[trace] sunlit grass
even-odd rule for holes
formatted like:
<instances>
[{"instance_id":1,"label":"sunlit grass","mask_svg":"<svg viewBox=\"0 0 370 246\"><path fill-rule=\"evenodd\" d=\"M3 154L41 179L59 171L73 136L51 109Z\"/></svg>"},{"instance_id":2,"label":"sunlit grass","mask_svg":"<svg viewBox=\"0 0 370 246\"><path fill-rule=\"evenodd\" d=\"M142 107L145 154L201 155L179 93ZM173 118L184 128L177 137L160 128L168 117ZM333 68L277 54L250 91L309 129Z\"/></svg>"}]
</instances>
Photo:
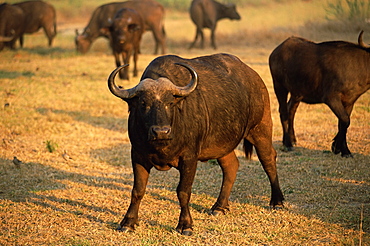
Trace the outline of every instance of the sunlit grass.
<instances>
[{"instance_id":1,"label":"sunlit grass","mask_svg":"<svg viewBox=\"0 0 370 246\"><path fill-rule=\"evenodd\" d=\"M135 233L123 234L115 231L129 204L133 178L130 159L130 145L127 133L128 105L112 95L107 88L107 77L114 68L114 60L106 40L100 37L87 55L76 54L74 44L74 29L84 27L89 16L79 16L76 22L60 18L59 33L52 48L47 48L45 34L26 35L25 49L3 50L0 56L0 244L9 245L257 245L358 245L362 232L363 246L370 243L369 197L370 127L369 123L370 93L365 93L355 105L348 134L348 144L355 158L345 159L330 153L331 142L337 131L337 117L324 105L300 105L295 121L298 144L294 152L284 152L280 150L282 134L277 105L267 61L273 48L289 35L302 35L315 41L331 38L356 42L358 31L346 29L342 32L332 31L325 24L319 1L284 1L284 3L275 3L239 8L243 18L240 22L220 21L217 32L218 50L211 49L208 42L205 50L187 48L194 36L195 29L186 13L168 10L166 16L166 28L168 39L169 53L189 57L224 52L235 54L260 74L269 91L274 125L274 145L278 153L278 168L281 184L286 200L285 209L274 211L268 207L270 189L267 178L256 156L246 162L241 150L236 151L241 164L237 179L230 198L231 210L226 216L212 217L208 213L218 194L222 176L219 166L209 163L199 163L190 206L194 222L194 237L180 236L175 230L179 214L179 207L175 190L179 179L178 171L172 169L167 172L152 171L146 194L139 213L140 223ZM139 75L154 58L152 34L145 33L139 60ZM140 79L132 77L130 81L118 81L125 87L134 86ZM19 169L12 162L14 155L23 162ZM49 152L47 142L57 144L57 149ZM362 231L359 223L362 205L364 215ZM365 42L369 43L370 37L365 31ZM75 4L86 4L81 0ZM64 158L66 152L71 159ZM91 1L98 5L101 1Z\"/></svg>"}]
</instances>

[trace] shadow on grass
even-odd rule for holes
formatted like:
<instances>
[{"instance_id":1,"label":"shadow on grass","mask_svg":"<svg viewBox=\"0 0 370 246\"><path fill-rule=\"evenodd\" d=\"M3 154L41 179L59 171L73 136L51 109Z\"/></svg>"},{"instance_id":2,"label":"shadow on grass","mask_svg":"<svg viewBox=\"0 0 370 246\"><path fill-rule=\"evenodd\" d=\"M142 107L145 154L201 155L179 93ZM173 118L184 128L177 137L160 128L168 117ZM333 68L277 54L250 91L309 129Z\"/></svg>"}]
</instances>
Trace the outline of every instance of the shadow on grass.
<instances>
[{"instance_id":1,"label":"shadow on grass","mask_svg":"<svg viewBox=\"0 0 370 246\"><path fill-rule=\"evenodd\" d=\"M22 71L24 72L16 71L12 71L0 70L0 78L3 78L14 79L22 76L27 77L31 77L35 76L35 73L28 71Z\"/></svg>"},{"instance_id":2,"label":"shadow on grass","mask_svg":"<svg viewBox=\"0 0 370 246\"><path fill-rule=\"evenodd\" d=\"M122 133L127 131L127 118L119 118L104 116L93 116L87 111L76 111L60 110L49 108L37 108L36 111L42 115L46 115L51 112L51 113L58 114L67 115L73 118L74 120L86 123L90 125L95 127L102 128L114 131L118 131Z\"/></svg>"},{"instance_id":3,"label":"shadow on grass","mask_svg":"<svg viewBox=\"0 0 370 246\"><path fill-rule=\"evenodd\" d=\"M281 187L285 196L285 210L311 218L317 218L328 223L338 224L348 229L358 230L360 214L363 205L364 218L362 231L370 233L370 181L364 170L368 170L368 163L370 163L370 157L354 152L354 158L344 158L325 150L315 150L298 147L294 151L288 152L279 151L280 141L274 142L274 146L277 150L278 156L278 171ZM243 204L248 204L270 210L269 203L271 190L268 179L260 163L255 157L251 161L239 156L240 165L238 174L229 201ZM200 213L209 213L210 207L203 205L200 197L206 196L215 203L222 183L222 174L220 166L199 162L192 193L198 196L197 201L190 201L189 206ZM176 198L176 189L179 179L178 171L174 169L164 172L153 170L150 175L146 194L156 199L178 205L179 203ZM114 156L122 156L129 151L122 149L130 146L118 146L110 149L96 150L100 153L110 152ZM164 195L160 192L164 189L170 191L172 196ZM124 166L129 167L130 158L126 157ZM116 158L111 161L117 163ZM231 204L231 213L234 208Z\"/></svg>"},{"instance_id":4,"label":"shadow on grass","mask_svg":"<svg viewBox=\"0 0 370 246\"><path fill-rule=\"evenodd\" d=\"M280 150L281 142L274 143L278 153L278 169L280 180L287 204L294 213L305 215L309 218L319 218L323 221L330 223L339 224L346 228L359 230L360 214L364 213L363 231L370 232L370 185L368 164L370 163L370 156L357 153L353 153L354 158L344 158L339 155L334 154L328 150L316 150L299 147L295 147L294 151L286 152Z\"/></svg>"},{"instance_id":5,"label":"shadow on grass","mask_svg":"<svg viewBox=\"0 0 370 246\"><path fill-rule=\"evenodd\" d=\"M59 47L35 47L33 48L22 48L22 50L27 52L31 54L36 54L41 56L68 57L76 56L78 55L75 49L70 49Z\"/></svg>"},{"instance_id":6,"label":"shadow on grass","mask_svg":"<svg viewBox=\"0 0 370 246\"><path fill-rule=\"evenodd\" d=\"M364 176L364 168L368 168L370 157L355 153L355 158L343 158L321 150L314 150L297 147L294 152L282 152L278 150L278 171L282 188L286 199L286 208L289 212L306 216L308 218L318 218L327 223L339 224L348 229L358 230L358 222L362 206L364 215L363 232L370 232L370 184L368 176ZM85 185L87 189L102 188L127 194L131 191L133 183L132 174L120 174L115 178L108 177L103 170L100 175L88 175L70 171L64 171L37 163L26 163L19 169L12 165L11 160L0 159L2 170L0 170L0 199L8 199L17 202L30 202L43 207L84 217L88 220L106 224L108 228L114 228L117 224L94 215L94 213L107 213L113 217L122 216L128 207L129 196L122 204L126 204L123 211L119 212L103 205L91 205L82 194L74 194L73 199L59 197L52 195L38 194L38 191L57 190L68 190L66 183L70 182ZM240 158L241 163L236 181L230 198L232 202L257 206L267 207L270 193L270 189L267 177L258 161L250 161ZM220 168L216 165L212 165L208 163L199 163L193 187L193 194L208 197L215 201L220 188L222 177ZM173 169L166 173L152 171L146 194L160 200L178 205L178 201L161 193L158 189L165 189L175 194L178 181L178 172ZM129 144L95 150L93 154L123 156ZM197 211L203 213L208 213L209 208L202 204L201 199L196 202L191 202L190 206ZM168 231L168 225L160 225ZM149 218L139 218L143 220L147 220L151 223ZM88 212L81 212L84 208ZM176 218L172 218L175 224ZM231 203L231 214L233 209ZM275 147L279 143L274 143Z\"/></svg>"},{"instance_id":7,"label":"shadow on grass","mask_svg":"<svg viewBox=\"0 0 370 246\"><path fill-rule=\"evenodd\" d=\"M101 223L106 223L108 227L112 227L112 223L99 218L99 216L93 216L88 212L86 213L81 211L88 211L100 213L105 212L115 217L120 215L108 207L92 205L86 202L86 198L82 195L77 193L72 196L74 198L64 198L53 195L40 194L45 191L58 190L68 190L66 183L77 183L83 186L107 189L112 190L116 190L123 193L128 193L130 189L122 186L131 185L132 181L132 174L120 174L115 178L109 178L104 175L86 175L70 171L65 171L48 166L43 165L39 163L22 163L19 168L15 167L11 160L0 158L0 193L0 200L10 200L14 202L24 202L31 203L46 208L50 208L55 211L60 211L86 217L89 220Z\"/></svg>"}]
</instances>

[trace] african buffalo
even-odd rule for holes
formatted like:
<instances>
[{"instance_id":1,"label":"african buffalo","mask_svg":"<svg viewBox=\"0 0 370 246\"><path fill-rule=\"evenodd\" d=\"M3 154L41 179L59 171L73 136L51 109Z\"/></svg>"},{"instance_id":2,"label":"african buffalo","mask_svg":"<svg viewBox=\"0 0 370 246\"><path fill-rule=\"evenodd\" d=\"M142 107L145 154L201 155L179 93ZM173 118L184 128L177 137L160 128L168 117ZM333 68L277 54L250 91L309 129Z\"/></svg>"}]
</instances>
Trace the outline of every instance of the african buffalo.
<instances>
[{"instance_id":1,"label":"african buffalo","mask_svg":"<svg viewBox=\"0 0 370 246\"><path fill-rule=\"evenodd\" d=\"M127 102L129 107L128 131L132 147L131 154L134 176L134 183L132 192L131 203L125 216L120 224L120 231L133 231L138 219L139 205L144 195L150 171L154 166L157 170L166 171L173 167L179 170L180 180L177 189L177 193L181 209L179 220L176 230L185 235L191 235L193 223L188 206L197 165L197 161L205 161L216 158L223 172L223 179L219 197L211 209L214 215L225 213L229 210L228 200L236 175L239 163L234 151L242 139L246 156L251 157L253 145L271 184L271 206L282 205L283 197L279 184L276 166L276 153L272 145L272 124L268 92L262 80L257 73L242 62L236 56L225 54L217 54L191 59L186 59L172 55L158 57L151 62L144 72L138 85L129 89L122 89L115 84L114 79L116 75L122 67L115 69L108 78L108 87L113 94Z\"/></svg>"},{"instance_id":2,"label":"african buffalo","mask_svg":"<svg viewBox=\"0 0 370 246\"><path fill-rule=\"evenodd\" d=\"M122 54L123 64L128 64L132 53L134 57L134 76L137 76L137 62L138 56L140 52L140 43L144 27L143 21L140 15L135 10L131 9L123 8L117 12L110 26L106 28L104 28L103 32L107 32L107 35L110 35L110 43L116 63L117 67L121 66L120 56ZM125 67L123 71L122 69L119 74L121 79L129 79L129 73L128 67Z\"/></svg>"},{"instance_id":3,"label":"african buffalo","mask_svg":"<svg viewBox=\"0 0 370 246\"><path fill-rule=\"evenodd\" d=\"M189 49L193 48L199 36L200 36L201 40L201 48L204 48L204 37L202 29L205 28L209 28L211 31L211 44L214 49L216 49L215 36L215 32L217 21L221 19L228 18L231 20L240 20L241 18L236 9L236 5L232 4L225 5L220 3L213 0L193 0L190 7L190 16L193 22L196 26L196 35L194 40L190 46Z\"/></svg>"},{"instance_id":4,"label":"african buffalo","mask_svg":"<svg viewBox=\"0 0 370 246\"><path fill-rule=\"evenodd\" d=\"M16 41L22 34L24 30L23 22L24 18L24 13L22 9L18 7L5 3L0 4L0 51L4 49L5 46L12 48L10 49L15 49L15 45Z\"/></svg>"},{"instance_id":5,"label":"african buffalo","mask_svg":"<svg viewBox=\"0 0 370 246\"><path fill-rule=\"evenodd\" d=\"M18 7L22 9L25 15L24 24L24 32L29 34L37 32L42 27L48 39L49 48L52 44L53 39L56 35L56 12L53 6L49 4L42 1L26 1L14 4L13 5ZM23 47L23 34L20 37L20 46Z\"/></svg>"},{"instance_id":6,"label":"african buffalo","mask_svg":"<svg viewBox=\"0 0 370 246\"><path fill-rule=\"evenodd\" d=\"M164 22L164 14L165 14L163 6L156 2L151 0L152 1L131 1L110 3L99 6L93 13L91 18L88 24L81 35L76 29L76 36L75 40L77 51L78 51L84 54L89 50L91 45L98 37L103 36L109 38L105 34L101 32L101 28L103 28L110 25L110 23L117 11L123 8L130 8L136 10L141 16L144 22L145 30L152 30L156 44L154 53L157 54L159 46L160 44L163 54L166 53Z\"/></svg>"},{"instance_id":7,"label":"african buffalo","mask_svg":"<svg viewBox=\"0 0 370 246\"><path fill-rule=\"evenodd\" d=\"M269 63L273 81L275 93L278 100L281 123L283 128L283 144L287 150L292 150L292 146L296 141L293 125L295 113L300 102L304 102L310 104L325 103L334 113L339 118L338 128L338 132L332 144L332 151L336 154L340 153L344 157L353 157L348 148L346 138L347 129L350 124L350 117L354 104L358 98L370 88L370 47L365 45L362 41L362 36L363 32L361 32L358 38L358 44L342 41L335 41L316 43L297 37L290 37L277 47L271 54L269 58ZM290 98L287 104L287 97L290 92Z\"/></svg>"}]
</instances>

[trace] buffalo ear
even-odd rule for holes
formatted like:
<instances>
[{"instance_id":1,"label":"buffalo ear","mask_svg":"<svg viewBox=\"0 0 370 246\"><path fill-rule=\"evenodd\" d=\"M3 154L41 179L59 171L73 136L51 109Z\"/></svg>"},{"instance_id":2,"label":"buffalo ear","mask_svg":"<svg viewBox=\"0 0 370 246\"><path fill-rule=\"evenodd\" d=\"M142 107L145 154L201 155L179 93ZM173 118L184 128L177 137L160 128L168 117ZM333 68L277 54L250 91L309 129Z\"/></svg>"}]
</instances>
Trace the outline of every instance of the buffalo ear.
<instances>
[{"instance_id":1,"label":"buffalo ear","mask_svg":"<svg viewBox=\"0 0 370 246\"><path fill-rule=\"evenodd\" d=\"M140 25L136 24L130 24L128 25L128 29L130 32L134 32L137 31L141 29Z\"/></svg>"},{"instance_id":2,"label":"buffalo ear","mask_svg":"<svg viewBox=\"0 0 370 246\"><path fill-rule=\"evenodd\" d=\"M105 36L110 37L110 28L108 27L104 27L100 29L100 33L104 35Z\"/></svg>"}]
</instances>

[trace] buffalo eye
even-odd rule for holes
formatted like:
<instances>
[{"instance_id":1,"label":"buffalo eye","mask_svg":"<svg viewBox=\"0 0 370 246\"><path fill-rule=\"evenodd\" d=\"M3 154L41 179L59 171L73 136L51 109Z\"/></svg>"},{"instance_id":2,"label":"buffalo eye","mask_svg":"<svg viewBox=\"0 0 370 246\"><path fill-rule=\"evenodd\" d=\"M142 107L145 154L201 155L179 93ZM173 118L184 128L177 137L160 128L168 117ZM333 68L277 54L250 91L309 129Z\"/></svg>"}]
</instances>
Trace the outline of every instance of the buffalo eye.
<instances>
[{"instance_id":1,"label":"buffalo eye","mask_svg":"<svg viewBox=\"0 0 370 246\"><path fill-rule=\"evenodd\" d=\"M138 107L140 110L145 112L149 110L150 106L148 106L148 104L143 100L139 100L137 106L138 104Z\"/></svg>"}]
</instances>

